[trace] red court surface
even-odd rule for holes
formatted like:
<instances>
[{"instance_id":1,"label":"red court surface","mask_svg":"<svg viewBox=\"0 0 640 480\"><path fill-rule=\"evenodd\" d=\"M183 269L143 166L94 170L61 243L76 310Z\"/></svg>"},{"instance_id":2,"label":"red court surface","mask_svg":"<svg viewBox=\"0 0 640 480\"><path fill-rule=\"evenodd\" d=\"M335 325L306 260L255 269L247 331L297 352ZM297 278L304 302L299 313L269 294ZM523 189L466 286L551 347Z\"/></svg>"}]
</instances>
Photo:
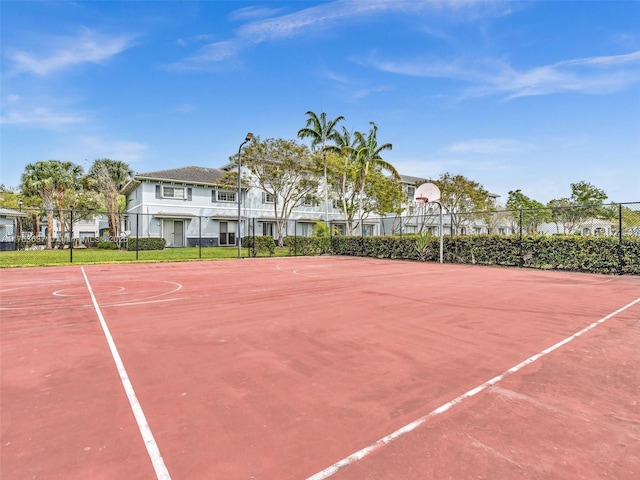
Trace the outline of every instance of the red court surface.
<instances>
[{"instance_id":1,"label":"red court surface","mask_svg":"<svg viewBox=\"0 0 640 480\"><path fill-rule=\"evenodd\" d=\"M7 269L0 271L1 410L0 477L4 479L316 479L640 479L640 277L612 276L339 257L299 257L216 262L73 266L54 268Z\"/></svg>"}]
</instances>

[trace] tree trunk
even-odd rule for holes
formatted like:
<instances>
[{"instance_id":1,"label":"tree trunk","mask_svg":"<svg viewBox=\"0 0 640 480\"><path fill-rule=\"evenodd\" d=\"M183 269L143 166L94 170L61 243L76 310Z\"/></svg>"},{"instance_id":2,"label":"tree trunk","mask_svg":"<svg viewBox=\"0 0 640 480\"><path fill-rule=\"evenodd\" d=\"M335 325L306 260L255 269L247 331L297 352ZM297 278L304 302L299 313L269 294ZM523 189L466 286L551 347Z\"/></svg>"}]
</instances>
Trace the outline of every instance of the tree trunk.
<instances>
[{"instance_id":1,"label":"tree trunk","mask_svg":"<svg viewBox=\"0 0 640 480\"><path fill-rule=\"evenodd\" d=\"M66 228L64 212L62 203L63 197L64 192L59 190L58 189L56 196L57 206L59 214L60 226L60 231L61 243L58 248L63 248L65 240L66 232Z\"/></svg>"},{"instance_id":2,"label":"tree trunk","mask_svg":"<svg viewBox=\"0 0 640 480\"><path fill-rule=\"evenodd\" d=\"M48 209L47 214L47 234L46 247L47 251L52 249L53 226L53 221L54 219L52 210Z\"/></svg>"}]
</instances>

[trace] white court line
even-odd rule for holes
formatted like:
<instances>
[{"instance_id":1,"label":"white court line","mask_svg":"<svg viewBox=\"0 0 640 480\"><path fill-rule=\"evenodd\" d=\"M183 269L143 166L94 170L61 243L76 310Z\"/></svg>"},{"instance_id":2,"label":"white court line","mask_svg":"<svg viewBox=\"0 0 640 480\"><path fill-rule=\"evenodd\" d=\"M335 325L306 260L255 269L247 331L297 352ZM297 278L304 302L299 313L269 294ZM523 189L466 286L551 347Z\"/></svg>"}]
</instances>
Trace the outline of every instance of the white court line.
<instances>
[{"instance_id":1,"label":"white court line","mask_svg":"<svg viewBox=\"0 0 640 480\"><path fill-rule=\"evenodd\" d=\"M325 469L307 478L306 480L322 480L332 476L340 470L371 454L375 451L417 428L433 417L445 412L469 398L498 383L505 378L566 344L627 309L640 302L640 298L637 299L602 318L572 335L550 347L532 356L501 374L472 389L439 407L415 421L378 440L372 444L348 456Z\"/></svg>"},{"instance_id":2,"label":"white court line","mask_svg":"<svg viewBox=\"0 0 640 480\"><path fill-rule=\"evenodd\" d=\"M92 289L87 276L83 267L81 267L82 272L95 309L115 363L123 386L148 453L150 458L158 480L171 480L170 475L165 465L156 442L147 421L141 406L137 398L134 390L109 329L102 314Z\"/></svg>"}]
</instances>

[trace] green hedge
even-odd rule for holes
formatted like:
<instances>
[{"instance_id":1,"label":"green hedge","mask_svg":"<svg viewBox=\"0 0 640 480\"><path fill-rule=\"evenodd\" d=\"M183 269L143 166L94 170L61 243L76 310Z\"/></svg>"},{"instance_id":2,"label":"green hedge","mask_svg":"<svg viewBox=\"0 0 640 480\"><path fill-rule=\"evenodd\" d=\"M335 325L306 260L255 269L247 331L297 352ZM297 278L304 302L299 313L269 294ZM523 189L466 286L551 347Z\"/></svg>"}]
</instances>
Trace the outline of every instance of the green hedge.
<instances>
[{"instance_id":1,"label":"green hedge","mask_svg":"<svg viewBox=\"0 0 640 480\"><path fill-rule=\"evenodd\" d=\"M471 236L444 236L443 260L447 263L478 264L487 265L520 266L539 269L548 269L600 273L640 274L640 238L626 237L621 245L616 237L546 236L526 236L521 239L517 236L485 235L473 235ZM363 256L380 258L439 261L439 238L434 236L425 238L418 235L406 235L399 237L331 237L331 253L338 255Z\"/></svg>"},{"instance_id":2,"label":"green hedge","mask_svg":"<svg viewBox=\"0 0 640 480\"><path fill-rule=\"evenodd\" d=\"M128 241L127 249L130 251L155 250L160 250L164 249L166 245L166 241L164 238L150 237L142 237L138 238L134 237L130 237Z\"/></svg>"},{"instance_id":3,"label":"green hedge","mask_svg":"<svg viewBox=\"0 0 640 480\"><path fill-rule=\"evenodd\" d=\"M323 253L327 253L329 245L329 238L309 237L294 237L290 236L284 238L284 246L288 248L289 254L294 255L318 255Z\"/></svg>"},{"instance_id":4,"label":"green hedge","mask_svg":"<svg viewBox=\"0 0 640 480\"><path fill-rule=\"evenodd\" d=\"M271 256L275 253L276 245L273 236L249 236L242 238L242 247L247 248L251 248L251 253L254 257L260 254L267 253Z\"/></svg>"}]
</instances>

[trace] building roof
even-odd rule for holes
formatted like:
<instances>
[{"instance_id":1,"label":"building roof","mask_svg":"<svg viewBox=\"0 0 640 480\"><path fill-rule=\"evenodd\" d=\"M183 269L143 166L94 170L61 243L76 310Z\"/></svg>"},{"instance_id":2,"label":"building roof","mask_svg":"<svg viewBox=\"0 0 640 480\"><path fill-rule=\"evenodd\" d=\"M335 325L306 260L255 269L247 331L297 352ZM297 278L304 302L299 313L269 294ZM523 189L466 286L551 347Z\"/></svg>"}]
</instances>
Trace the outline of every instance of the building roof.
<instances>
[{"instance_id":1,"label":"building roof","mask_svg":"<svg viewBox=\"0 0 640 480\"><path fill-rule=\"evenodd\" d=\"M6 208L0 208L0 216L7 217L11 218L11 217L15 218L16 217L27 217L26 213Z\"/></svg>"},{"instance_id":2,"label":"building roof","mask_svg":"<svg viewBox=\"0 0 640 480\"><path fill-rule=\"evenodd\" d=\"M187 183L204 184L213 184L225 176L225 172L222 169L192 166L187 167L137 174L133 177L138 180L160 180L179 181Z\"/></svg>"},{"instance_id":3,"label":"building roof","mask_svg":"<svg viewBox=\"0 0 640 480\"><path fill-rule=\"evenodd\" d=\"M123 188L122 193L127 194L134 190L140 182L145 181L178 182L186 184L201 185L215 185L225 176L226 172L217 168L213 168L192 166L163 170L136 174L130 182Z\"/></svg>"},{"instance_id":4,"label":"building roof","mask_svg":"<svg viewBox=\"0 0 640 480\"><path fill-rule=\"evenodd\" d=\"M411 184L415 185L419 183L424 183L428 181L429 180L425 178L406 175L400 174L400 182L402 183Z\"/></svg>"}]
</instances>

